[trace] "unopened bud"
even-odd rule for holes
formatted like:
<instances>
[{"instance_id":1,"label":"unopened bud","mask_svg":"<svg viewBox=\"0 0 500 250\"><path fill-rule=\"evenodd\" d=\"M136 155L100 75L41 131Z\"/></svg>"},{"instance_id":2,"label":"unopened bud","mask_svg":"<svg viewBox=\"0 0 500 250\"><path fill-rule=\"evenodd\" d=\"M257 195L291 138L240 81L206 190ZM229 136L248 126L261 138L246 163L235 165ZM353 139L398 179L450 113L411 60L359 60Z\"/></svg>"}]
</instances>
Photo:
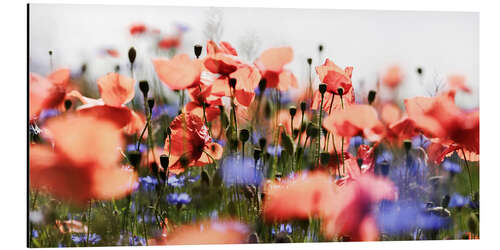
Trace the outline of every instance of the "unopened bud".
<instances>
[{"instance_id":1,"label":"unopened bud","mask_svg":"<svg viewBox=\"0 0 500 250\"><path fill-rule=\"evenodd\" d=\"M196 44L198 45L194 45L194 51L196 58L199 58L200 54L201 56L202 49L202 45Z\"/></svg>"},{"instance_id":2,"label":"unopened bud","mask_svg":"<svg viewBox=\"0 0 500 250\"><path fill-rule=\"evenodd\" d=\"M129 153L129 158L130 164L136 168L137 169L141 160L141 153L137 151L133 151Z\"/></svg>"},{"instance_id":3,"label":"unopened bud","mask_svg":"<svg viewBox=\"0 0 500 250\"><path fill-rule=\"evenodd\" d=\"M146 97L147 97L149 90L149 85L147 81L145 80L143 80L139 82L139 87L145 98Z\"/></svg>"},{"instance_id":4,"label":"unopened bud","mask_svg":"<svg viewBox=\"0 0 500 250\"><path fill-rule=\"evenodd\" d=\"M150 110L151 112L154 106L155 102L155 100L153 98L151 98L147 100L148 106Z\"/></svg>"},{"instance_id":5,"label":"unopened bud","mask_svg":"<svg viewBox=\"0 0 500 250\"><path fill-rule=\"evenodd\" d=\"M319 91L322 95L326 92L327 88L327 85L325 83L321 83L319 86Z\"/></svg>"},{"instance_id":6,"label":"unopened bud","mask_svg":"<svg viewBox=\"0 0 500 250\"><path fill-rule=\"evenodd\" d=\"M374 90L370 90L368 94L368 103L371 104L374 102L376 95L376 91Z\"/></svg>"},{"instance_id":7,"label":"unopened bud","mask_svg":"<svg viewBox=\"0 0 500 250\"><path fill-rule=\"evenodd\" d=\"M136 58L136 51L134 47L131 47L128 52L128 57L131 64L133 64Z\"/></svg>"},{"instance_id":8,"label":"unopened bud","mask_svg":"<svg viewBox=\"0 0 500 250\"><path fill-rule=\"evenodd\" d=\"M289 109L290 116L293 118L296 114L297 109L296 106L290 106Z\"/></svg>"},{"instance_id":9,"label":"unopened bud","mask_svg":"<svg viewBox=\"0 0 500 250\"><path fill-rule=\"evenodd\" d=\"M234 78L230 78L229 81L229 83L230 87L234 89L237 82L238 81Z\"/></svg>"},{"instance_id":10,"label":"unopened bud","mask_svg":"<svg viewBox=\"0 0 500 250\"><path fill-rule=\"evenodd\" d=\"M341 88L338 88L337 91L338 95L342 96L344 94L343 90L345 89Z\"/></svg>"},{"instance_id":11,"label":"unopened bud","mask_svg":"<svg viewBox=\"0 0 500 250\"><path fill-rule=\"evenodd\" d=\"M64 101L64 104L65 110L69 110L70 109L72 105L72 101L68 99Z\"/></svg>"},{"instance_id":12,"label":"unopened bud","mask_svg":"<svg viewBox=\"0 0 500 250\"><path fill-rule=\"evenodd\" d=\"M160 157L160 163L162 167L165 171L168 169L169 163L169 157L167 155L163 154Z\"/></svg>"},{"instance_id":13,"label":"unopened bud","mask_svg":"<svg viewBox=\"0 0 500 250\"><path fill-rule=\"evenodd\" d=\"M310 66L312 63L312 58L307 58L307 62Z\"/></svg>"},{"instance_id":14,"label":"unopened bud","mask_svg":"<svg viewBox=\"0 0 500 250\"><path fill-rule=\"evenodd\" d=\"M302 112L306 112L305 111L307 107L305 106L307 105L306 102L302 101L300 104L300 108Z\"/></svg>"},{"instance_id":15,"label":"unopened bud","mask_svg":"<svg viewBox=\"0 0 500 250\"><path fill-rule=\"evenodd\" d=\"M241 140L244 144L247 140L248 142L249 136L249 131L246 129L241 129L240 132L239 136L240 142Z\"/></svg>"}]
</instances>

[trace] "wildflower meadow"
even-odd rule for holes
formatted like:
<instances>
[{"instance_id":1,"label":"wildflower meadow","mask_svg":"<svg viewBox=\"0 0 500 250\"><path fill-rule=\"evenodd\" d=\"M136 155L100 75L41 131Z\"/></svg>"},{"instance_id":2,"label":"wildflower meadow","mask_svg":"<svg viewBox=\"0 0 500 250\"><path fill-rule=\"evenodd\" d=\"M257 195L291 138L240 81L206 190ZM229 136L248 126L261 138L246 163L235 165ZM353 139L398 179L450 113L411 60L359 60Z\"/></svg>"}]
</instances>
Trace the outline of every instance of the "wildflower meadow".
<instances>
[{"instance_id":1,"label":"wildflower meadow","mask_svg":"<svg viewBox=\"0 0 500 250\"><path fill-rule=\"evenodd\" d=\"M126 51L103 45L94 56L107 59L98 66L83 61L77 66L61 65L58 60L66 55L55 50L46 51L43 64L47 71L29 67L29 150L28 241L30 247L128 246L267 243L479 239L479 106L465 108L457 103L457 95L466 96L477 90L479 85L463 74L448 74L437 84L424 64L408 68L395 63L380 70L370 87L353 81L358 65L344 62L324 52L335 45L318 41L305 61L297 58L293 41L286 45L255 48L224 39L216 19L210 19L204 31L213 35L195 42L185 40L186 34L203 31L178 23L169 31L159 29L152 23L131 21L122 25L123 36L114 39L130 41ZM411 77L414 84L431 85L424 94L400 98ZM105 67L105 73L95 74L91 67ZM292 70L291 62L298 64L302 70ZM37 41L31 41L30 46L37 47Z\"/></svg>"}]
</instances>

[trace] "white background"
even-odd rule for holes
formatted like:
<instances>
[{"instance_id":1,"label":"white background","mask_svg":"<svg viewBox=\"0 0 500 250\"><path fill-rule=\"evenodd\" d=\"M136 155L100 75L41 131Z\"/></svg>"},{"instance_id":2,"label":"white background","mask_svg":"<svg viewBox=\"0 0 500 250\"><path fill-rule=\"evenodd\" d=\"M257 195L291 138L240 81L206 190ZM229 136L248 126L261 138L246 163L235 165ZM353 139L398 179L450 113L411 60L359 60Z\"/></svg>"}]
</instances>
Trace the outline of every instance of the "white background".
<instances>
[{"instance_id":1,"label":"white background","mask_svg":"<svg viewBox=\"0 0 500 250\"><path fill-rule=\"evenodd\" d=\"M497 248L499 218L498 185L499 171L498 161L495 157L498 153L498 120L499 83L498 64L499 53L498 48L500 43L498 23L500 23L498 7L485 1L430 1L422 0L409 2L384 0L372 1L297 1L293 0L283 1L248 1L238 4L228 1L217 1L211 0L209 5L218 6L312 8L403 10L464 11L480 11L480 83L481 131L481 218L481 241L446 241L357 243L325 244L259 245L258 249L293 248L308 249L312 247L327 249L444 249L448 248L459 249L483 248L488 249ZM26 86L27 80L26 7L25 3L12 1L9 6L0 8L2 40L1 41L0 64L3 91L0 99L2 110L2 142L1 155L3 171L1 185L2 193L0 235L2 247L9 249L26 247L26 151L27 115L26 111L27 97ZM208 1L122 1L87 1L86 3L157 5L170 4L188 6L206 6ZM169 247L169 249L234 249L236 246L190 246L188 247ZM256 245L237 245L239 249L254 249ZM71 1L79 4L83 1ZM119 247L115 249L130 249Z\"/></svg>"}]
</instances>

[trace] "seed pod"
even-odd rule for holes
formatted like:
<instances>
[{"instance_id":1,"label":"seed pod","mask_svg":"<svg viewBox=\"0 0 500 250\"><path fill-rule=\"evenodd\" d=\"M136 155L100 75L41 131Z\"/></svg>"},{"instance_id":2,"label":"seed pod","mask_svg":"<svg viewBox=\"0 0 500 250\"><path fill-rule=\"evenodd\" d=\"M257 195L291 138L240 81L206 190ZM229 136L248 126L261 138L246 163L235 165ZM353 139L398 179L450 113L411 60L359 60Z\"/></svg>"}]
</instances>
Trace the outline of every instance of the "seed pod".
<instances>
[{"instance_id":1,"label":"seed pod","mask_svg":"<svg viewBox=\"0 0 500 250\"><path fill-rule=\"evenodd\" d=\"M338 95L342 96L344 94L343 90L344 92L344 89L340 87L340 88L337 89L337 91Z\"/></svg>"},{"instance_id":2,"label":"seed pod","mask_svg":"<svg viewBox=\"0 0 500 250\"><path fill-rule=\"evenodd\" d=\"M128 52L128 55L129 61L132 65L133 64L136 58L136 51L134 47L131 47Z\"/></svg>"},{"instance_id":3,"label":"seed pod","mask_svg":"<svg viewBox=\"0 0 500 250\"><path fill-rule=\"evenodd\" d=\"M145 80L143 80L139 82L139 86L141 91L142 92L144 97L147 97L149 89L149 85L147 81Z\"/></svg>"},{"instance_id":4,"label":"seed pod","mask_svg":"<svg viewBox=\"0 0 500 250\"><path fill-rule=\"evenodd\" d=\"M163 154L160 157L160 163L162 167L165 171L168 169L169 163L169 157L167 155Z\"/></svg>"},{"instance_id":5,"label":"seed pod","mask_svg":"<svg viewBox=\"0 0 500 250\"><path fill-rule=\"evenodd\" d=\"M65 111L66 109L66 111L70 109L72 105L72 101L68 99L64 101Z\"/></svg>"},{"instance_id":6,"label":"seed pod","mask_svg":"<svg viewBox=\"0 0 500 250\"><path fill-rule=\"evenodd\" d=\"M376 91L374 90L370 90L368 94L368 103L371 104L374 102L376 95Z\"/></svg>"},{"instance_id":7,"label":"seed pod","mask_svg":"<svg viewBox=\"0 0 500 250\"><path fill-rule=\"evenodd\" d=\"M151 112L154 106L155 102L155 100L153 98L151 98L147 100L148 106L150 110Z\"/></svg>"},{"instance_id":8,"label":"seed pod","mask_svg":"<svg viewBox=\"0 0 500 250\"><path fill-rule=\"evenodd\" d=\"M403 145L406 152L408 153L412 146L412 144L411 140L404 140Z\"/></svg>"},{"instance_id":9,"label":"seed pod","mask_svg":"<svg viewBox=\"0 0 500 250\"><path fill-rule=\"evenodd\" d=\"M297 110L296 106L290 106L289 109L290 116L293 118L296 114Z\"/></svg>"},{"instance_id":10,"label":"seed pod","mask_svg":"<svg viewBox=\"0 0 500 250\"><path fill-rule=\"evenodd\" d=\"M129 158L128 156L131 165L135 168L137 169L141 160L141 153L137 151L133 151L129 153Z\"/></svg>"},{"instance_id":11,"label":"seed pod","mask_svg":"<svg viewBox=\"0 0 500 250\"><path fill-rule=\"evenodd\" d=\"M323 50L323 46L321 43L318 47L319 52L322 52Z\"/></svg>"},{"instance_id":12,"label":"seed pod","mask_svg":"<svg viewBox=\"0 0 500 250\"><path fill-rule=\"evenodd\" d=\"M234 89L237 82L238 81L234 78L230 78L229 81L229 86Z\"/></svg>"},{"instance_id":13,"label":"seed pod","mask_svg":"<svg viewBox=\"0 0 500 250\"><path fill-rule=\"evenodd\" d=\"M321 83L320 85L319 83L319 91L322 95L326 92L327 88L327 85L325 83Z\"/></svg>"},{"instance_id":14,"label":"seed pod","mask_svg":"<svg viewBox=\"0 0 500 250\"><path fill-rule=\"evenodd\" d=\"M300 104L300 106L301 112L305 112L306 108L307 108L306 105L307 105L306 102L302 101Z\"/></svg>"},{"instance_id":15,"label":"seed pod","mask_svg":"<svg viewBox=\"0 0 500 250\"><path fill-rule=\"evenodd\" d=\"M307 58L307 62L310 66L312 63L312 58Z\"/></svg>"},{"instance_id":16,"label":"seed pod","mask_svg":"<svg viewBox=\"0 0 500 250\"><path fill-rule=\"evenodd\" d=\"M199 58L200 54L201 56L202 50L202 45L196 44L198 45L194 45L194 51L196 58Z\"/></svg>"},{"instance_id":17,"label":"seed pod","mask_svg":"<svg viewBox=\"0 0 500 250\"><path fill-rule=\"evenodd\" d=\"M241 140L244 144L247 140L248 142L249 136L249 131L246 129L241 129L239 135L240 142Z\"/></svg>"}]
</instances>

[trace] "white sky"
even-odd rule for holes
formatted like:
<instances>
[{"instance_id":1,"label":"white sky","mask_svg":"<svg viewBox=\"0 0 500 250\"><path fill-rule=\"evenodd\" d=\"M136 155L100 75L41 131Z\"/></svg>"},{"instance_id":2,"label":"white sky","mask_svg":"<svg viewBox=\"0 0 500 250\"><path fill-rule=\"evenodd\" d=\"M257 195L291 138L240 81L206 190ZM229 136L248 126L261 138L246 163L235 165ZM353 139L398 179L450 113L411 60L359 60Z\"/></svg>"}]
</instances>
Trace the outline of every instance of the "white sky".
<instances>
[{"instance_id":1,"label":"white sky","mask_svg":"<svg viewBox=\"0 0 500 250\"><path fill-rule=\"evenodd\" d=\"M400 94L404 97L426 94L419 84L415 70L417 66L423 66L425 73L425 82L430 85L438 79L445 79L448 74L462 74L466 76L467 82L473 89L473 95L457 95L457 103L466 108L477 107L479 103L479 17L478 13L455 12L360 11L355 10L240 8L223 8L223 25L224 31L221 40L229 41L238 51L239 43L249 32L260 38L259 54L264 49L275 46L288 45L294 49L295 56L293 62L287 66L302 83L307 79L306 58L313 57L314 64L318 64L317 46L322 43L325 48L323 55L330 58L341 67L354 65L353 80L355 88L362 78L369 88L374 84L378 74L391 64L399 64L406 72L405 85ZM173 23L182 23L190 28L184 36L183 51L192 55L192 44L205 44L204 30L208 7L69 5L35 4L30 6L30 68L45 74L48 70L48 49L55 52L54 62L55 66L68 66L77 70L83 62L93 62L103 69L94 72L111 71L117 61L96 59L99 48L110 47L118 49L123 56L120 62L125 64L127 50L132 45L140 48L140 41L133 40L128 33L128 28L131 23L140 22L160 28L164 32L172 32Z\"/></svg>"}]
</instances>

